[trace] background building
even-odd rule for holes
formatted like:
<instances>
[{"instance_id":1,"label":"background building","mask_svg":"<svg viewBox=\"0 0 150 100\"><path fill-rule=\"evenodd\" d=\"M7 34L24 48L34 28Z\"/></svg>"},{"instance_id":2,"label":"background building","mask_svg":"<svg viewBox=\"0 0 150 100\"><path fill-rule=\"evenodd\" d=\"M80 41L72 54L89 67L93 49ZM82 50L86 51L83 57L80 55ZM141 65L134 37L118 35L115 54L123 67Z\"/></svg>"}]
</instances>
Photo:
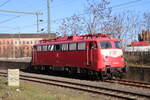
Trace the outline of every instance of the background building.
<instances>
[{"instance_id":1,"label":"background building","mask_svg":"<svg viewBox=\"0 0 150 100\"><path fill-rule=\"evenodd\" d=\"M150 30L142 30L142 33L138 35L139 41L145 41L150 42Z\"/></svg>"},{"instance_id":2,"label":"background building","mask_svg":"<svg viewBox=\"0 0 150 100\"><path fill-rule=\"evenodd\" d=\"M11 58L26 57L30 57L31 55L32 48L33 44L35 44L39 42L39 40L43 39L47 39L47 38L51 39L56 37L56 35L54 34L37 34L33 33L35 34L0 34L0 57L3 58Z\"/></svg>"}]
</instances>

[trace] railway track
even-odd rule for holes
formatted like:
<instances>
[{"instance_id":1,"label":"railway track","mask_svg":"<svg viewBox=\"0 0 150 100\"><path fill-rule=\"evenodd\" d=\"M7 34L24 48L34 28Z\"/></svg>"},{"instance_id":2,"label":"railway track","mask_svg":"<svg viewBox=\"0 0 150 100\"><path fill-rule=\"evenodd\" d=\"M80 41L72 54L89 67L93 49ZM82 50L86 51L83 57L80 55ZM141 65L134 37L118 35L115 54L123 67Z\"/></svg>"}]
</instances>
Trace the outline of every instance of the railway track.
<instances>
[{"instance_id":1,"label":"railway track","mask_svg":"<svg viewBox=\"0 0 150 100\"><path fill-rule=\"evenodd\" d=\"M105 82L114 83L125 85L130 86L141 88L143 88L150 89L150 84L148 83L140 82L136 81L132 81L121 79L114 80L116 79L112 80L108 80Z\"/></svg>"},{"instance_id":2,"label":"railway track","mask_svg":"<svg viewBox=\"0 0 150 100\"><path fill-rule=\"evenodd\" d=\"M35 76L25 75L21 74L20 77L21 80L29 81L45 84L57 86L71 89L81 91L97 94L109 96L121 99L130 100L139 100L137 99L142 100L138 98L146 98L146 99L150 98L150 95L149 94L145 94L137 93L129 91L125 91L117 89L114 89L107 87L108 88L101 86L88 85L86 84L80 83L68 81L62 80L51 79L47 78L43 78L38 76L39 77ZM0 71L0 76L2 76L6 77L7 75L7 73L1 72Z\"/></svg>"}]
</instances>

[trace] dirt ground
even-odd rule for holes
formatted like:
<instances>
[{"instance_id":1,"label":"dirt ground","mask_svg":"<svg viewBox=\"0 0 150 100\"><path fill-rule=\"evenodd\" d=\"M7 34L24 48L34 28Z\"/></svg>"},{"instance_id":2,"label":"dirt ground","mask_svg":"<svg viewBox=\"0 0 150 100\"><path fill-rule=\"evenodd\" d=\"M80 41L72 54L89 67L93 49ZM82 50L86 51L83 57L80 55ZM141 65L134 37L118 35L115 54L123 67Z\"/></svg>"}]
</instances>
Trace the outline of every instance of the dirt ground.
<instances>
[{"instance_id":1,"label":"dirt ground","mask_svg":"<svg viewBox=\"0 0 150 100\"><path fill-rule=\"evenodd\" d=\"M2 99L3 100L112 100L113 98L108 96L92 94L83 92L81 90L80 92L78 91L68 89L64 88L58 87L47 85L31 82L24 81L20 81L20 87L9 87L7 86L7 82L6 78L0 77L0 100ZM114 100L116 100L115 97Z\"/></svg>"}]
</instances>

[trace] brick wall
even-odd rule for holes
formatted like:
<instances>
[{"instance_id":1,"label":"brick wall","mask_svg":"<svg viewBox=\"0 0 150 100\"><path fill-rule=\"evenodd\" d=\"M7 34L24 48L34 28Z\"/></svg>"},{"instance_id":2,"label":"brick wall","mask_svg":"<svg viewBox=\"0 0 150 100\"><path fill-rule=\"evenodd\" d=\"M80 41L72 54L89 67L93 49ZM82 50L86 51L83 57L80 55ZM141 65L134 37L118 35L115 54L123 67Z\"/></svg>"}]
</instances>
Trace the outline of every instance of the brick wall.
<instances>
[{"instance_id":1,"label":"brick wall","mask_svg":"<svg viewBox=\"0 0 150 100\"><path fill-rule=\"evenodd\" d=\"M0 34L0 57L3 58L12 58L27 57L31 57L32 50L32 46L37 43L40 42L38 41L46 38L55 38L55 34L50 35L48 34L43 34L45 35L41 34L42 35L38 34L19 34L19 37L18 34Z\"/></svg>"}]
</instances>

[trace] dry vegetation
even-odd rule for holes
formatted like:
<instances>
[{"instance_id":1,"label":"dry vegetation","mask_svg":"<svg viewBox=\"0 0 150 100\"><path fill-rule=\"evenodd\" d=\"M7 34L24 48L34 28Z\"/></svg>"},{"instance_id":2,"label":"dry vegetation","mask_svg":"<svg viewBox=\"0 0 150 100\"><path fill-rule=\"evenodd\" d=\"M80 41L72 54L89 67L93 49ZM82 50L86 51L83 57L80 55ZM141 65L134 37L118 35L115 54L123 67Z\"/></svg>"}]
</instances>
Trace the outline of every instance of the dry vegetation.
<instances>
[{"instance_id":1,"label":"dry vegetation","mask_svg":"<svg viewBox=\"0 0 150 100\"><path fill-rule=\"evenodd\" d=\"M19 87L8 87L7 84L6 79L1 77L0 78L0 100L2 99L3 100L110 100L110 97L100 96L90 94L83 92L76 91L63 88L56 87L52 86L46 85L35 83L23 81L21 81L21 86Z\"/></svg>"}]
</instances>

